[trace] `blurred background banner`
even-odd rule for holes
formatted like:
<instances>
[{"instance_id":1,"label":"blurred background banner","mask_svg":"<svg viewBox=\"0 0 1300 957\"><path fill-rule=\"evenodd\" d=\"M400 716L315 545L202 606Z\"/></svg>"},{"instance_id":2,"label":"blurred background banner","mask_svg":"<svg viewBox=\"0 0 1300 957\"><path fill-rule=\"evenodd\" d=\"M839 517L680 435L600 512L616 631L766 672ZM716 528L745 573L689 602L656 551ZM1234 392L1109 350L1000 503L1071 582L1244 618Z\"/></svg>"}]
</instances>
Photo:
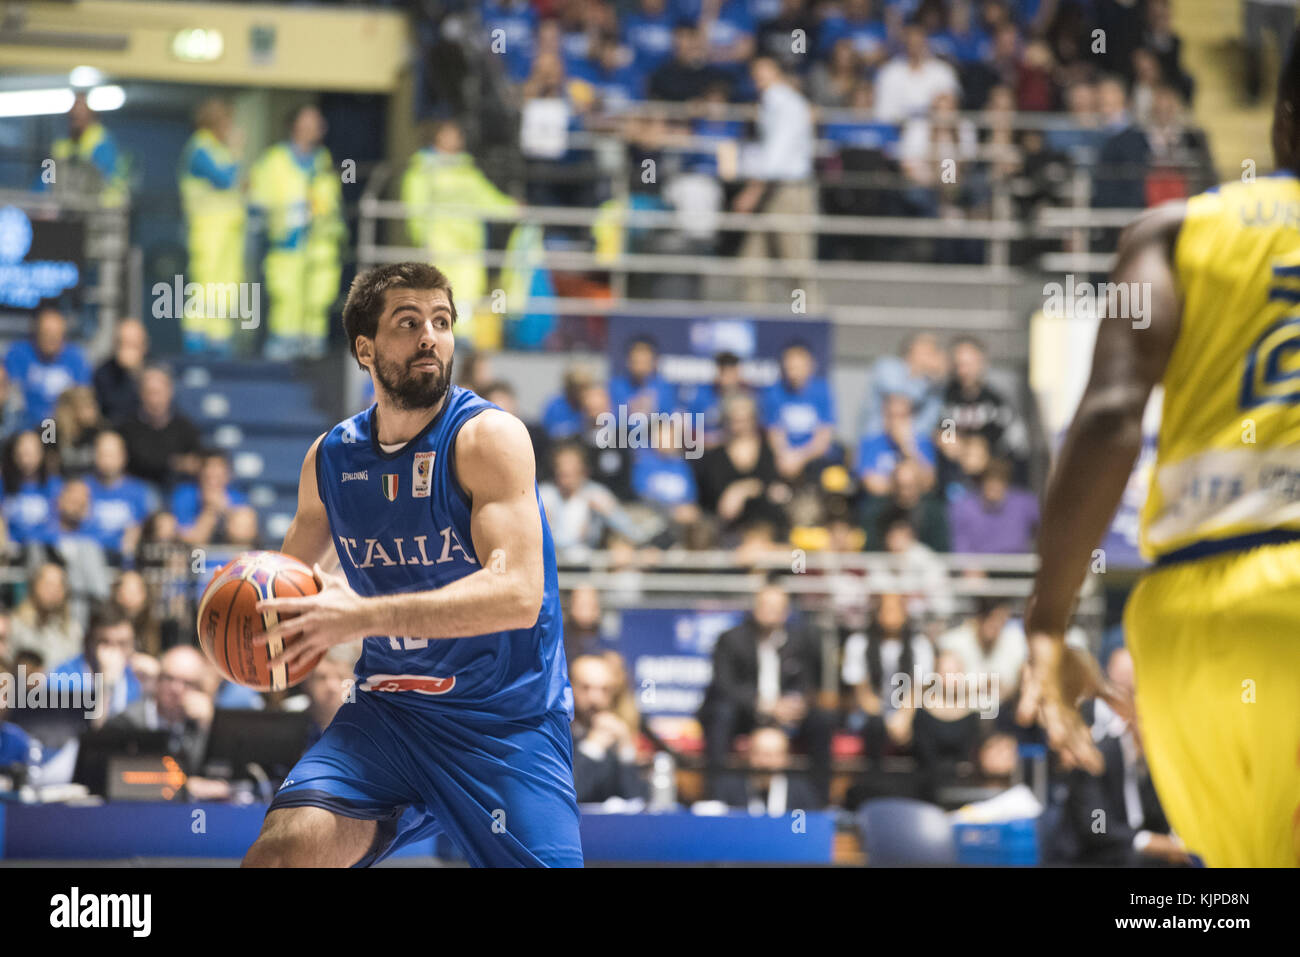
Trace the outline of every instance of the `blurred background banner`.
<instances>
[{"instance_id":1,"label":"blurred background banner","mask_svg":"<svg viewBox=\"0 0 1300 957\"><path fill-rule=\"evenodd\" d=\"M84 263L84 225L80 218L71 215L59 218L36 215L17 206L2 206L0 210L0 308L31 309L43 299L62 297L66 291L73 297L77 295Z\"/></svg>"},{"instance_id":2,"label":"blurred background banner","mask_svg":"<svg viewBox=\"0 0 1300 957\"><path fill-rule=\"evenodd\" d=\"M690 608L680 609L645 608L622 610L619 650L627 662L639 708L656 732L666 739L682 739L686 725L693 722L712 676L712 651L718 635L741 622L745 614L738 611L710 611Z\"/></svg>"}]
</instances>

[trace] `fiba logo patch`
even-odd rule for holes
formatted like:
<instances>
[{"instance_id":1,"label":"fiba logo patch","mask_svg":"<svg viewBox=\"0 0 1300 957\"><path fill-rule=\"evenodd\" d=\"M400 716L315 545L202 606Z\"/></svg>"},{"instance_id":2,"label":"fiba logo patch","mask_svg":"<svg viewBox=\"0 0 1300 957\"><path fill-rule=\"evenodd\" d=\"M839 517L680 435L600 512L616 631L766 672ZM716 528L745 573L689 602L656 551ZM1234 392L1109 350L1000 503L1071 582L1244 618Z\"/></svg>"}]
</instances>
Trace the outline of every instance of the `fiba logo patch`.
<instances>
[{"instance_id":1,"label":"fiba logo patch","mask_svg":"<svg viewBox=\"0 0 1300 957\"><path fill-rule=\"evenodd\" d=\"M431 451L415 453L412 476L412 497L429 497L431 493L431 486L432 468L436 452Z\"/></svg>"},{"instance_id":2,"label":"fiba logo patch","mask_svg":"<svg viewBox=\"0 0 1300 957\"><path fill-rule=\"evenodd\" d=\"M381 484L382 490L385 498L391 502L395 501L398 493L399 481L399 476L396 474L383 474Z\"/></svg>"}]
</instances>

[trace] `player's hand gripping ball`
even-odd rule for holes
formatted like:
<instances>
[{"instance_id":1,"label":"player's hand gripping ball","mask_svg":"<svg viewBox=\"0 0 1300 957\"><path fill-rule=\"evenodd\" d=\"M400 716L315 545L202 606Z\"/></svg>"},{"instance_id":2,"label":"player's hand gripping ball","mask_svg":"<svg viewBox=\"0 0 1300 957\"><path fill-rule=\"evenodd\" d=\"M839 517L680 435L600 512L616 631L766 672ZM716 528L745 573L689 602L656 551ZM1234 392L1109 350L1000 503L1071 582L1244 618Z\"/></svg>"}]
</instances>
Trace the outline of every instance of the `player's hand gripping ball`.
<instances>
[{"instance_id":1,"label":"player's hand gripping ball","mask_svg":"<svg viewBox=\"0 0 1300 957\"><path fill-rule=\"evenodd\" d=\"M282 690L298 683L315 668L321 658L320 654L288 663L271 663L299 636L292 636L267 643L259 640L273 627L293 615L272 611L258 612L256 605L264 599L317 595L319 587L312 569L296 559L275 551L255 551L243 554L218 571L201 598L197 620L200 647L226 679L258 691Z\"/></svg>"}]
</instances>

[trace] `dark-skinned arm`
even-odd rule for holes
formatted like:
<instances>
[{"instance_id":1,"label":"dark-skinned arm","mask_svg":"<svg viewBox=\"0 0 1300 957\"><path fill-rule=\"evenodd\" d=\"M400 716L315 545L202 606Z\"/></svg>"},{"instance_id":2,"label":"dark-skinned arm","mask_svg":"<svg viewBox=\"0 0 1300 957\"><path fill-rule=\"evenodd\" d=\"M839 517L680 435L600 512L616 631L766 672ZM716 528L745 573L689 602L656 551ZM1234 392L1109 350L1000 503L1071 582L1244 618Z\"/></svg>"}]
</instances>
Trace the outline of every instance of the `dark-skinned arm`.
<instances>
[{"instance_id":1,"label":"dark-skinned arm","mask_svg":"<svg viewBox=\"0 0 1300 957\"><path fill-rule=\"evenodd\" d=\"M1181 307L1174 277L1173 249L1185 208L1177 202L1151 211L1130 225L1121 237L1111 282L1143 284L1149 291L1145 317L1101 315L1089 382L1050 473L1036 548L1040 562L1025 620L1033 661L1041 679L1043 721L1051 741L1065 757L1092 770L1100 766L1100 757L1074 706L1080 693L1097 688L1097 679L1086 674L1085 663L1064 653L1063 637L1093 555L1112 520L1142 446L1142 419L1154 386L1161 381L1179 333Z\"/></svg>"}]
</instances>

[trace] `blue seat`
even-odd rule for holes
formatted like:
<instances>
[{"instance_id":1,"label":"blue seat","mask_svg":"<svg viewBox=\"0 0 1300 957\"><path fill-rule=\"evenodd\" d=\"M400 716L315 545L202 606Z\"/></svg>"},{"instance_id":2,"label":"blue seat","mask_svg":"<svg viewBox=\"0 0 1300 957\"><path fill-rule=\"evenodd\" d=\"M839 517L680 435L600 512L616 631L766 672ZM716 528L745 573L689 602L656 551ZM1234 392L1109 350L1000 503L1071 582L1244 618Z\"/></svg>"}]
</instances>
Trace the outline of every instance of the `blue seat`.
<instances>
[{"instance_id":1,"label":"blue seat","mask_svg":"<svg viewBox=\"0 0 1300 957\"><path fill-rule=\"evenodd\" d=\"M934 804L907 798L880 798L867 801L855 814L869 866L955 865L957 861L956 846L951 825L945 812Z\"/></svg>"},{"instance_id":2,"label":"blue seat","mask_svg":"<svg viewBox=\"0 0 1300 957\"><path fill-rule=\"evenodd\" d=\"M330 424L314 405L311 389L305 384L293 382L251 382L235 383L216 382L203 389L179 387L176 392L176 405L203 429L222 424L253 425L262 422L274 422L282 426L300 427L306 430L316 429L317 434Z\"/></svg>"},{"instance_id":3,"label":"blue seat","mask_svg":"<svg viewBox=\"0 0 1300 957\"><path fill-rule=\"evenodd\" d=\"M315 436L303 433L297 440L256 436L248 436L235 448L228 450L234 476L241 482L251 484L268 484L281 487L286 486L296 488L304 458Z\"/></svg>"},{"instance_id":4,"label":"blue seat","mask_svg":"<svg viewBox=\"0 0 1300 957\"><path fill-rule=\"evenodd\" d=\"M291 364L254 360L190 359L178 373L175 404L203 430L205 443L222 448L231 459L234 482L247 493L259 490L251 499L258 511L264 536L270 541L278 539L295 510L297 489L303 458L314 439L333 425L335 419L316 405L317 394L309 382L299 377L303 371Z\"/></svg>"}]
</instances>

